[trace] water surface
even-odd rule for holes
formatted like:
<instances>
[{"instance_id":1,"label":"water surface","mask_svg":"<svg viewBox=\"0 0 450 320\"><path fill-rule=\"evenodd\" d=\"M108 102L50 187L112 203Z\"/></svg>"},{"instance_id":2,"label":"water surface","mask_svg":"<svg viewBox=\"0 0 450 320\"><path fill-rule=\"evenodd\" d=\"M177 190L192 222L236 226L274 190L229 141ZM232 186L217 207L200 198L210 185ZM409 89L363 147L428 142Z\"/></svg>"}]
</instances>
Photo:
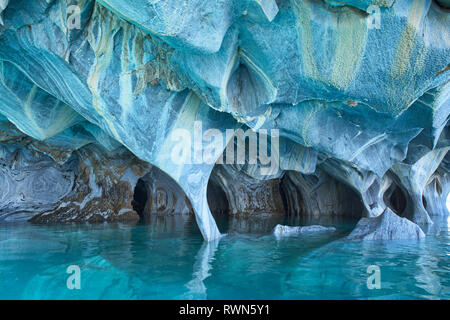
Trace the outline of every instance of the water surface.
<instances>
[{"instance_id":1,"label":"water surface","mask_svg":"<svg viewBox=\"0 0 450 320\"><path fill-rule=\"evenodd\" d=\"M348 242L340 240L352 227L342 222L335 233L287 237L280 240L270 234L230 234L215 242L204 243L194 221L176 229L164 222L157 225L129 225L121 224L38 226L27 224L0 224L0 299L7 299L450 299L450 218L437 221L434 233L423 240L379 242ZM81 290L69 290L65 284L69 276L66 272L69 265L78 265L81 270ZM378 265L381 271L381 290L368 290L366 283L368 276L367 267L371 265Z\"/></svg>"}]
</instances>

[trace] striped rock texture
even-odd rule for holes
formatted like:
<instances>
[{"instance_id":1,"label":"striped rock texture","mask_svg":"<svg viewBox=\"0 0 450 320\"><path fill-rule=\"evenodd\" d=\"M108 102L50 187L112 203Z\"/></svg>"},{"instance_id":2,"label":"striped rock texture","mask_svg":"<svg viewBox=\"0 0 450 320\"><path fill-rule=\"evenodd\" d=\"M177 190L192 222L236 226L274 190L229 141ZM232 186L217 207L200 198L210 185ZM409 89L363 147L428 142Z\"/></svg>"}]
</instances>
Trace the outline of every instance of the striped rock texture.
<instances>
[{"instance_id":1,"label":"striped rock texture","mask_svg":"<svg viewBox=\"0 0 450 320\"><path fill-rule=\"evenodd\" d=\"M0 0L0 219L43 222L136 220L155 211L174 212L161 205L170 204L187 214L193 214L206 241L220 237L213 210L278 215L281 209L294 215L303 212L310 216L357 214L366 217L377 217L388 209L422 226L432 224L432 216L449 214L445 201L449 191L448 168L450 93L450 1L412 0L165 0L96 0ZM272 156L269 170L260 158L256 163L247 158L229 167L215 163L235 139L227 131L239 129L258 132L258 152L267 146ZM161 188L146 188L149 198L162 202L146 206L135 199L135 191L159 176ZM179 163L172 158L182 141L193 159ZM150 178L145 176L155 169L162 171ZM208 192L208 183L215 180L215 189ZM206 137L194 140L200 129ZM254 190L258 190L261 199L255 198ZM269 133L272 139L261 139Z\"/></svg>"}]
</instances>

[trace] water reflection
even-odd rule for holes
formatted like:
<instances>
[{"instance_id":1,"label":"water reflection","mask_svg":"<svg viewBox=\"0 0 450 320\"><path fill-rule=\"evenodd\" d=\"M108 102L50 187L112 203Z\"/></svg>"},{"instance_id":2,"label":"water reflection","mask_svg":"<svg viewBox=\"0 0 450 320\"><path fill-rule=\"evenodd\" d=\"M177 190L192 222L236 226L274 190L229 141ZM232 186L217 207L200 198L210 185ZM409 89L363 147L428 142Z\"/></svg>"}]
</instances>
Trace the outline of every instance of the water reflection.
<instances>
[{"instance_id":1,"label":"water reflection","mask_svg":"<svg viewBox=\"0 0 450 320\"><path fill-rule=\"evenodd\" d=\"M448 262L450 247L450 218L446 217L434 220L438 228L421 241L388 241L347 242L339 239L347 234L353 222L337 225L338 231L332 234L312 235L277 239L269 234L230 234L217 241L208 243L204 242L194 220L181 222L175 217L155 219L153 224L142 225L112 224L55 226L9 225L0 225L0 298L7 299L246 299L425 299L450 298L450 266ZM82 291L71 291L66 288L66 268L70 265L79 265L82 271ZM369 290L366 285L368 265L378 265L381 270L381 290Z\"/></svg>"},{"instance_id":2,"label":"water reflection","mask_svg":"<svg viewBox=\"0 0 450 320\"><path fill-rule=\"evenodd\" d=\"M216 239L218 240L208 242L204 242L202 246L198 252L196 256L196 261L193 268L193 278L186 286L190 291L184 295L183 295L182 299L199 299L203 300L207 299L207 295L206 288L204 281L207 277L211 276L212 263L219 244L220 239Z\"/></svg>"}]
</instances>

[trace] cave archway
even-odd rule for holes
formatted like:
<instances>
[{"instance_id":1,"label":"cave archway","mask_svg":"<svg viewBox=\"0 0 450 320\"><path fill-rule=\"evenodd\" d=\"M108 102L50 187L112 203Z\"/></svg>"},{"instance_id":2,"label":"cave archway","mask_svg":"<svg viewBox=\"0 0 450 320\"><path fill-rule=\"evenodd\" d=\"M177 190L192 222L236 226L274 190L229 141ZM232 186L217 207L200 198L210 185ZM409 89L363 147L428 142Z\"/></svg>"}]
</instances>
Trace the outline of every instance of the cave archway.
<instances>
[{"instance_id":1,"label":"cave archway","mask_svg":"<svg viewBox=\"0 0 450 320\"><path fill-rule=\"evenodd\" d=\"M192 205L185 193L175 180L157 167L153 167L149 172L137 180L134 190L132 205L134 209L140 217L140 223L155 228L153 231L182 232L186 231L193 232L199 232Z\"/></svg>"},{"instance_id":2,"label":"cave archway","mask_svg":"<svg viewBox=\"0 0 450 320\"><path fill-rule=\"evenodd\" d=\"M148 193L149 191L146 184L142 178L139 178L134 189L133 199L132 204L133 208L137 213L139 216L141 221L145 220L145 209L148 199Z\"/></svg>"},{"instance_id":3,"label":"cave archway","mask_svg":"<svg viewBox=\"0 0 450 320\"><path fill-rule=\"evenodd\" d=\"M284 222L285 214L279 189L279 179L274 178L266 180L256 178L251 175L252 170L247 170L231 165L225 165L219 164L214 167L208 185L208 203L211 211L222 233L243 233L262 234L271 232L276 225Z\"/></svg>"},{"instance_id":4,"label":"cave archway","mask_svg":"<svg viewBox=\"0 0 450 320\"><path fill-rule=\"evenodd\" d=\"M229 201L225 192L222 186L214 179L210 179L208 183L207 191L207 195L208 205L213 216L219 229L224 232L228 231L229 218L230 212L230 206Z\"/></svg>"},{"instance_id":5,"label":"cave archway","mask_svg":"<svg viewBox=\"0 0 450 320\"><path fill-rule=\"evenodd\" d=\"M329 175L321 169L317 169L315 173L308 175L293 171L287 171L284 176L280 181L280 190L284 205L288 223L296 225L319 223L329 224L341 220L352 220L357 221L363 216L364 210L364 206L361 199L353 189Z\"/></svg>"},{"instance_id":6,"label":"cave archway","mask_svg":"<svg viewBox=\"0 0 450 320\"><path fill-rule=\"evenodd\" d=\"M406 213L407 203L407 197L402 189L394 182L387 190L383 196L383 199L387 207L388 207L394 212L401 217L405 217ZM427 205L424 203L425 207Z\"/></svg>"},{"instance_id":7,"label":"cave archway","mask_svg":"<svg viewBox=\"0 0 450 320\"><path fill-rule=\"evenodd\" d=\"M432 1L437 4L437 6L441 8L442 10L446 11L450 11L450 0L434 0L436 1Z\"/></svg>"},{"instance_id":8,"label":"cave archway","mask_svg":"<svg viewBox=\"0 0 450 320\"><path fill-rule=\"evenodd\" d=\"M307 215L302 193L301 188L298 187L291 177L289 173L286 173L280 180L280 192L283 202L284 210L289 224L295 225L299 225L303 224L304 217Z\"/></svg>"},{"instance_id":9,"label":"cave archway","mask_svg":"<svg viewBox=\"0 0 450 320\"><path fill-rule=\"evenodd\" d=\"M335 223L357 221L362 217L365 211L362 201L356 191L319 169L313 174L308 175L293 171L287 171L281 177L267 180L260 180L250 177L246 172L228 165L216 165L211 175L208 186L208 201L209 207L222 233L237 232L247 233L271 231L276 224L302 225L315 224L331 225Z\"/></svg>"}]
</instances>

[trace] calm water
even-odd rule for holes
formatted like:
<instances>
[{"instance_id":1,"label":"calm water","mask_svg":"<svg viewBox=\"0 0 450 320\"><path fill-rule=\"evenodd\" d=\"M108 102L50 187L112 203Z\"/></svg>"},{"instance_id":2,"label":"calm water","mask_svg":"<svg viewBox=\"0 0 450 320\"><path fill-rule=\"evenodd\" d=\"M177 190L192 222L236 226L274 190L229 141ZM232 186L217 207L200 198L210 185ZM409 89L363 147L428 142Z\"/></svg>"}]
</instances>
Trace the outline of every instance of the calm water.
<instances>
[{"instance_id":1,"label":"calm water","mask_svg":"<svg viewBox=\"0 0 450 320\"><path fill-rule=\"evenodd\" d=\"M349 231L349 224L338 225L338 232L311 236L300 236L278 239L269 234L229 235L214 243L204 243L194 223L189 223L178 229L165 222L154 225L104 225L60 226L0 225L0 299L7 299L450 299L450 219L445 218L438 222L433 234L420 241L360 242L346 242L338 240ZM70 290L66 288L67 268L71 265L78 265L81 269L81 290ZM381 270L381 290L369 290L366 285L368 275L366 271L369 265L378 265Z\"/></svg>"}]
</instances>

